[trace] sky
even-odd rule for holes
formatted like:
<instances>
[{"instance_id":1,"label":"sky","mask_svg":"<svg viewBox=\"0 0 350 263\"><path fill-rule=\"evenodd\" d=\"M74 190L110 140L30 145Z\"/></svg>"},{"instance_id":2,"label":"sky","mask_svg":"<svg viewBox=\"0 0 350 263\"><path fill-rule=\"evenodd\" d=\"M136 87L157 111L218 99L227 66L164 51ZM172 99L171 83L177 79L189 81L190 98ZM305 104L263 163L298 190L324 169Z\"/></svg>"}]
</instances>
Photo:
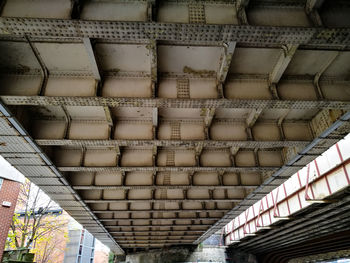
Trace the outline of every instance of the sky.
<instances>
[{"instance_id":1,"label":"sky","mask_svg":"<svg viewBox=\"0 0 350 263\"><path fill-rule=\"evenodd\" d=\"M12 179L20 182L24 182L24 178L25 178L20 172L11 165L0 155L0 177L3 178Z\"/></svg>"}]
</instances>

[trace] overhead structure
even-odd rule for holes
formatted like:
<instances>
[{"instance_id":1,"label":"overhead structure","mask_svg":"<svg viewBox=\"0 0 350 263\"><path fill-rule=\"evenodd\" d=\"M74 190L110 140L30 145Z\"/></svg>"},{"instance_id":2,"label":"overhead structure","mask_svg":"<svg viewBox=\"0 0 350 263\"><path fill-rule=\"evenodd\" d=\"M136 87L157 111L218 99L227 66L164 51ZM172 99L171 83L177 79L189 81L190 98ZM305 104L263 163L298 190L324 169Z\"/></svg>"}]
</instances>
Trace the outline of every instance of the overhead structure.
<instances>
[{"instance_id":1,"label":"overhead structure","mask_svg":"<svg viewBox=\"0 0 350 263\"><path fill-rule=\"evenodd\" d=\"M334 252L349 248L348 238L350 224L348 218L349 208L350 168L350 135L339 142L295 174L282 184L251 206L225 226L225 244L258 255L261 262L288 262L292 259L328 252ZM301 262L307 262L304 258Z\"/></svg>"},{"instance_id":2,"label":"overhead structure","mask_svg":"<svg viewBox=\"0 0 350 263\"><path fill-rule=\"evenodd\" d=\"M39 186L94 235L119 253L132 249L146 249L185 244L198 244L286 180L295 172L319 155L349 132L350 90L349 80L350 68L350 4L346 1L301 1L297 0L271 1L143 1L109 0L105 1L35 0L29 5L26 0L0 1L0 96L1 100L0 153L21 172Z\"/></svg>"}]
</instances>

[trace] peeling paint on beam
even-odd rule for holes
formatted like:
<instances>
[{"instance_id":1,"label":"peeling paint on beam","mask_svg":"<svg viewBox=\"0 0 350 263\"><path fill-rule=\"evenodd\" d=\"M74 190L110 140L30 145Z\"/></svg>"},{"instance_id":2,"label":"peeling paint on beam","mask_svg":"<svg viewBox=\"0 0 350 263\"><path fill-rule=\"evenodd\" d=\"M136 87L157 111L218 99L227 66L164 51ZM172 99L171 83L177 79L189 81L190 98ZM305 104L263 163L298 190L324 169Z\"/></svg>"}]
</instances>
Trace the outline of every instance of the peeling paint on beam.
<instances>
[{"instance_id":1,"label":"peeling paint on beam","mask_svg":"<svg viewBox=\"0 0 350 263\"><path fill-rule=\"evenodd\" d=\"M243 100L237 99L233 100L227 99L188 99L142 98L122 98L88 97L58 97L36 96L0 96L3 102L8 105L21 105L42 106L46 106L50 105L55 106L98 106L121 107L144 107L153 108L157 107L180 108L226 108L249 109L312 109L316 108L323 109L339 109L350 110L350 103L345 101L334 101L320 100L316 101L282 100Z\"/></svg>"}]
</instances>

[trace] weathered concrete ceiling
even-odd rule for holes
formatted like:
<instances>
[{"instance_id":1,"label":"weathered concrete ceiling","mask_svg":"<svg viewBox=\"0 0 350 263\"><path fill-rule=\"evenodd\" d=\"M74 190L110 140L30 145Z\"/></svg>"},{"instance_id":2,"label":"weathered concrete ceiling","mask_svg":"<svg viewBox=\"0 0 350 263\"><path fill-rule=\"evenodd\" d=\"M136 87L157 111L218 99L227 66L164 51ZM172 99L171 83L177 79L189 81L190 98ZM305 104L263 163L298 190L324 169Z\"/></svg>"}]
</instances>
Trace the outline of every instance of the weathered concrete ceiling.
<instances>
[{"instance_id":1,"label":"weathered concrete ceiling","mask_svg":"<svg viewBox=\"0 0 350 263\"><path fill-rule=\"evenodd\" d=\"M298 169L320 154L350 131L346 112L350 110L350 28L350 5L344 1L107 1L34 0L30 5L24 0L2 1L0 23L0 96L10 112L1 118L0 152L7 160L44 190L92 233L106 242L116 241L123 249L134 248L160 247L177 244L198 243L216 231L287 178ZM17 128L18 122L25 128Z\"/></svg>"}]
</instances>

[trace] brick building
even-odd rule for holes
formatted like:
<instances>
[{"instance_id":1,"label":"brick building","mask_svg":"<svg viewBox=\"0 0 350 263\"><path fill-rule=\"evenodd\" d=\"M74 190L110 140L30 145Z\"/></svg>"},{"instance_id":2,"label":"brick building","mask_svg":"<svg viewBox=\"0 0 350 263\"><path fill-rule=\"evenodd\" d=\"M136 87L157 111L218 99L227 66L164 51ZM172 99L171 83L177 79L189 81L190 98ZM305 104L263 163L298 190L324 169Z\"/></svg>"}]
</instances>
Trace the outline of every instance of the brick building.
<instances>
[{"instance_id":1,"label":"brick building","mask_svg":"<svg viewBox=\"0 0 350 263\"><path fill-rule=\"evenodd\" d=\"M16 205L21 183L25 182L24 181L24 177L19 172L0 157L0 261L1 261L5 244L8 234L9 229Z\"/></svg>"}]
</instances>

